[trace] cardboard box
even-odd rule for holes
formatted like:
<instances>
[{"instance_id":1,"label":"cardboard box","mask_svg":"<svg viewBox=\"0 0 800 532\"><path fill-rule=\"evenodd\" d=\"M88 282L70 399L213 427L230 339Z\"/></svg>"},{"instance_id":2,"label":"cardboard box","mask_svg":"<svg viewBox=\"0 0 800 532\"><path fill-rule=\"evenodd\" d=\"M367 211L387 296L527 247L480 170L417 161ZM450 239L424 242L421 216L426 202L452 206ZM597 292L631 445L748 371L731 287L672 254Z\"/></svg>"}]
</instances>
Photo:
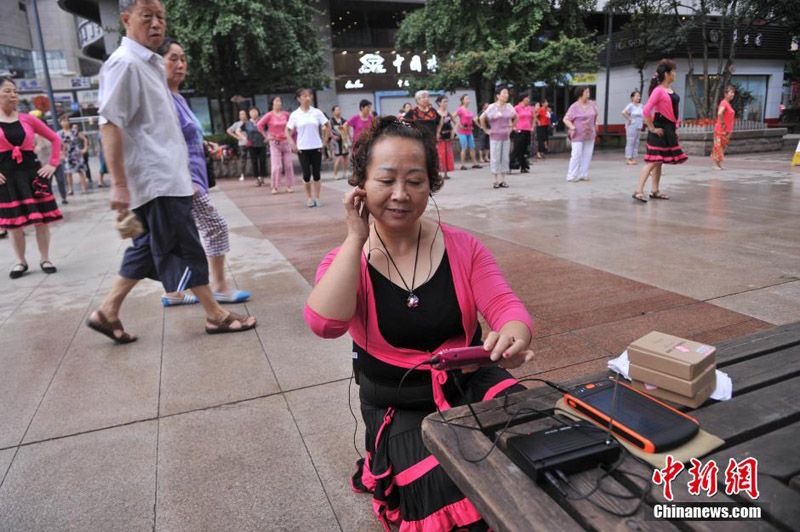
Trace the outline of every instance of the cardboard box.
<instances>
[{"instance_id":1,"label":"cardboard box","mask_svg":"<svg viewBox=\"0 0 800 532\"><path fill-rule=\"evenodd\" d=\"M628 355L631 363L643 368L648 368L659 372L686 380L693 380L715 362L715 347L654 331L635 341L628 348Z\"/></svg>"},{"instance_id":2,"label":"cardboard box","mask_svg":"<svg viewBox=\"0 0 800 532\"><path fill-rule=\"evenodd\" d=\"M688 397L659 388L650 389L642 382L635 380L631 380L632 387L656 398L692 408L697 408L703 404L708 399L715 388L716 383L714 379L710 386L701 390L693 397Z\"/></svg>"},{"instance_id":3,"label":"cardboard box","mask_svg":"<svg viewBox=\"0 0 800 532\"><path fill-rule=\"evenodd\" d=\"M649 368L644 368L631 363L629 372L630 378L653 385L665 390L670 391L688 397L693 397L700 391L715 383L715 376L716 364L712 364L695 378L691 380L687 380L665 374Z\"/></svg>"}]
</instances>

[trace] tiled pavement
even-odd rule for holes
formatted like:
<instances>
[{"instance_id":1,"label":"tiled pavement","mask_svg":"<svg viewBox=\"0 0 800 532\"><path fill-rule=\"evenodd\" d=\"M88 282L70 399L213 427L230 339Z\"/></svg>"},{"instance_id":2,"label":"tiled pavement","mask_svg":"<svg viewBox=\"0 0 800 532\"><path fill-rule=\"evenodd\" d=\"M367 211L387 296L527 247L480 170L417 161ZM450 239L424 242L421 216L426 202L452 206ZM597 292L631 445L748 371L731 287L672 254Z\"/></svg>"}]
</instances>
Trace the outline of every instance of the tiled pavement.
<instances>
[{"instance_id":1,"label":"tiled pavement","mask_svg":"<svg viewBox=\"0 0 800 532\"><path fill-rule=\"evenodd\" d=\"M140 335L139 343L116 347L81 324L107 290L125 245L114 234L103 191L76 198L65 209L67 221L53 228L53 256L60 273L47 277L37 269L38 255L29 236L31 274L13 282L0 273L0 531L228 531L251 530L378 531L367 496L353 494L346 483L355 457L352 418L348 409L349 341L316 339L305 327L300 312L320 257L344 237L340 199L347 184L325 180L322 208L306 209L300 186L293 195L272 196L248 182L228 181L212 196L231 226L230 271L238 286L255 292L252 301L239 308L260 318L258 330L236 335L206 336L199 307L161 309L158 284L146 281L136 288L122 311L126 327ZM729 157L729 172L711 173L707 159L695 158L682 167L668 169L663 184L672 201L638 206L629 199L637 169L620 165L615 156L599 153L595 159L590 183L565 184L563 157L535 164L531 174L510 176L510 189L494 191L484 171L457 172L437 197L442 221L473 231L492 249L510 282L536 319L535 360L516 372L563 380L595 372L633 339L654 328L711 343L800 318L800 239L797 232L800 197L786 153ZM9 269L14 261L8 240L0 241L0 266ZM356 406L356 386L349 393Z\"/></svg>"}]
</instances>

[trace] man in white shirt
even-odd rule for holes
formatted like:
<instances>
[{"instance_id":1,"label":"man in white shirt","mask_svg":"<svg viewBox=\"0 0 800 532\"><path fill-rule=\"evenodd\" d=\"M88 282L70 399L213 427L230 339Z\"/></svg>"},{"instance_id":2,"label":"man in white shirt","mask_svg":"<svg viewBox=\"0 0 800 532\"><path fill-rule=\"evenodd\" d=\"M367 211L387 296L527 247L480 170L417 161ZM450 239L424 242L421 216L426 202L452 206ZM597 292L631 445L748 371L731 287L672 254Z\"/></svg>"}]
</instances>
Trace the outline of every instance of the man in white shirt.
<instances>
[{"instance_id":1,"label":"man in white shirt","mask_svg":"<svg viewBox=\"0 0 800 532\"><path fill-rule=\"evenodd\" d=\"M126 29L126 37L100 70L99 110L105 157L112 176L110 199L111 209L123 213L131 208L145 231L133 239L133 245L126 250L119 273L103 303L87 320L88 326L119 343L134 342L137 337L124 331L118 316L122 302L139 280L146 278L161 281L167 293L191 289L206 312L206 332L211 334L242 331L255 327L256 319L225 311L215 300L209 286L207 261L191 212L194 190L189 172L188 153L168 86L162 57L155 52L164 40L166 27L163 7L160 0L120 0L121 19Z\"/></svg>"}]
</instances>

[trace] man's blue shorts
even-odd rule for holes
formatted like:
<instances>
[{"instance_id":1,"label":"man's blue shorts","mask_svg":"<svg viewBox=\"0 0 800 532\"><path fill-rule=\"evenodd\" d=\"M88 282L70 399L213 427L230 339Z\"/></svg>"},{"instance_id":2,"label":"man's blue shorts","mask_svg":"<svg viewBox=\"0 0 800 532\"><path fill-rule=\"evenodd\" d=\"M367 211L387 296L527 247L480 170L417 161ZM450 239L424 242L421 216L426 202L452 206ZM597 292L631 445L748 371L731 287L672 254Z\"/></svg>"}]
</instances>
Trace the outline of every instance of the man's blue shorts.
<instances>
[{"instance_id":1,"label":"man's blue shorts","mask_svg":"<svg viewBox=\"0 0 800 532\"><path fill-rule=\"evenodd\" d=\"M161 282L166 292L175 292L209 284L209 274L206 256L191 212L193 196L185 197L158 197L133 210L145 230L142 234L133 239L133 245L125 250L119 275L128 279L138 280L149 278Z\"/></svg>"},{"instance_id":2,"label":"man's blue shorts","mask_svg":"<svg viewBox=\"0 0 800 532\"><path fill-rule=\"evenodd\" d=\"M460 144L461 150L470 149L475 149L475 143L474 138L472 134L464 134L458 133L459 142Z\"/></svg>"}]
</instances>

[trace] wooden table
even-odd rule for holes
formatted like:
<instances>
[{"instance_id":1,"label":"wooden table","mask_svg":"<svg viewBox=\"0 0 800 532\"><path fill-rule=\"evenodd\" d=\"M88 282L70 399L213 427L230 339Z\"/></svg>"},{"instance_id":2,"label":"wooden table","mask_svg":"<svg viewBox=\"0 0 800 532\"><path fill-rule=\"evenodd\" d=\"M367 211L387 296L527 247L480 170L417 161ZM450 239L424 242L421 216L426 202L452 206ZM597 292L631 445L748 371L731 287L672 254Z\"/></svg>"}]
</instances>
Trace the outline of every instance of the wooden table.
<instances>
[{"instance_id":1,"label":"wooden table","mask_svg":"<svg viewBox=\"0 0 800 532\"><path fill-rule=\"evenodd\" d=\"M473 503L495 531L517 531L522 532L564 530L614 531L653 530L676 532L683 530L709 531L800 530L800 322L718 344L717 365L730 376L734 385L734 399L724 402L707 401L705 405L691 412L705 430L725 440L725 445L700 460L704 463L713 458L719 467L717 495L709 498L703 491L698 497L687 492L688 473L685 469L673 482L674 502L723 503L761 507L762 521L669 521L653 519L653 504L665 504L661 487L653 485L645 504L630 518L615 517L600 510L586 500L568 500L549 485L539 486L514 465L505 452L506 433L498 439L497 447L480 463L469 463L461 453L473 459L485 455L490 449L494 438L509 419L500 398L473 406L486 432L480 430L466 406L444 411L449 427L437 412L425 418L422 428L425 443L451 477ZM750 456L757 457L759 498L754 503L746 494L725 496L724 471L731 457L740 460ZM525 406L551 411L560 394L548 387L538 387L509 396L507 406L508 412ZM607 488L622 493L637 494L642 481L618 471L603 483ZM542 415L533 414L511 429L517 434L557 425L555 421ZM570 476L570 481L583 493L593 487L600 472L596 469ZM629 511L636 503L608 497L600 491L592 497L595 501L621 512ZM654 468L628 456L619 469L651 477ZM580 380L584 382L608 377L604 374Z\"/></svg>"}]
</instances>

